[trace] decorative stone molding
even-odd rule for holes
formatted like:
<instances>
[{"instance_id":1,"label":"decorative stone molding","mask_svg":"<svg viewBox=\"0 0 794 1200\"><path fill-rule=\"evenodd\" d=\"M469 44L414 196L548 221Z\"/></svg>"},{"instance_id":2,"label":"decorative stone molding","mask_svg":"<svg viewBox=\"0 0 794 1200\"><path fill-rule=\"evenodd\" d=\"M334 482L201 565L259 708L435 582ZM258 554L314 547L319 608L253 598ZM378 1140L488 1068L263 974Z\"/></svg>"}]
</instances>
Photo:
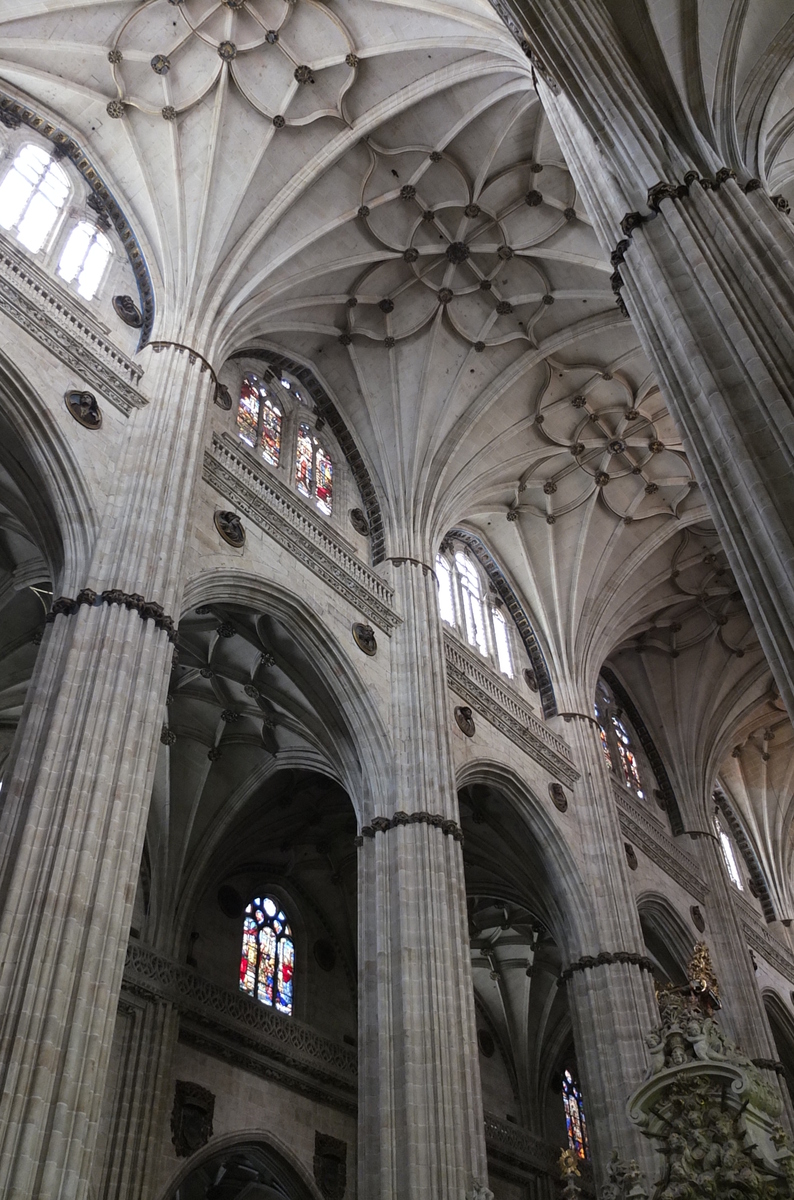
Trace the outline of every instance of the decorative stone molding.
<instances>
[{"instance_id":1,"label":"decorative stone molding","mask_svg":"<svg viewBox=\"0 0 794 1200\"><path fill-rule=\"evenodd\" d=\"M520 1126L504 1122L491 1113L487 1112L483 1115L489 1164L494 1160L500 1164L508 1163L558 1181L557 1161L559 1150Z\"/></svg>"},{"instance_id":2,"label":"decorative stone molding","mask_svg":"<svg viewBox=\"0 0 794 1200\"><path fill-rule=\"evenodd\" d=\"M784 946L771 936L759 921L757 916L753 911L751 919L747 919L742 912L742 926L749 945L766 960L769 965L789 981L794 983L794 959ZM748 913L751 911L748 904L745 908Z\"/></svg>"},{"instance_id":3,"label":"decorative stone molding","mask_svg":"<svg viewBox=\"0 0 794 1200\"><path fill-rule=\"evenodd\" d=\"M620 785L613 782L613 795L617 805L621 831L625 838L641 850L665 872L701 903L705 903L710 890L703 881L696 862L674 842L654 818L640 808Z\"/></svg>"},{"instance_id":4,"label":"decorative stone molding","mask_svg":"<svg viewBox=\"0 0 794 1200\"><path fill-rule=\"evenodd\" d=\"M478 662L454 636L444 633L448 685L457 695L551 774L559 777L572 787L580 775L572 761L567 743L551 731L533 713L532 709L511 690L504 686L499 677L482 660Z\"/></svg>"},{"instance_id":5,"label":"decorative stone molding","mask_svg":"<svg viewBox=\"0 0 794 1200\"><path fill-rule=\"evenodd\" d=\"M159 955L140 942L131 942L128 947L123 986L128 994L175 1005L180 1015L180 1040L201 1047L214 1055L239 1064L252 1071L273 1079L287 1087L348 1111L355 1111L357 1058L355 1050L322 1035L293 1017L286 1017L272 1008L260 1004L240 991L228 990L197 975L195 970Z\"/></svg>"},{"instance_id":6,"label":"decorative stone molding","mask_svg":"<svg viewBox=\"0 0 794 1200\"><path fill-rule=\"evenodd\" d=\"M153 620L157 628L165 631L170 641L175 644L178 636L173 618L167 615L161 605L145 599L142 595L125 593L116 589L107 590L99 594L90 589L83 589L75 599L62 596L54 600L50 611L45 618L45 623L53 623L57 615L73 615L80 606L98 607L104 604L124 605L128 610L137 611L142 620Z\"/></svg>"},{"instance_id":7,"label":"decorative stone molding","mask_svg":"<svg viewBox=\"0 0 794 1200\"><path fill-rule=\"evenodd\" d=\"M572 963L562 971L557 980L557 986L561 987L576 973L607 965L625 964L638 966L642 971L653 972L653 961L648 957L634 952L622 951L613 952L601 952L595 956L584 956Z\"/></svg>"},{"instance_id":8,"label":"decorative stone molding","mask_svg":"<svg viewBox=\"0 0 794 1200\"><path fill-rule=\"evenodd\" d=\"M377 833L385 833L394 828L414 824L424 824L439 828L444 835L453 837L455 841L462 843L464 839L462 829L454 820L446 818L438 814L431 814L425 811L416 812L409 814L398 810L391 818L379 816L372 819L371 824L362 827L359 834L355 839L355 845L359 847L363 845L365 839L374 838Z\"/></svg>"},{"instance_id":9,"label":"decorative stone molding","mask_svg":"<svg viewBox=\"0 0 794 1200\"><path fill-rule=\"evenodd\" d=\"M144 369L129 359L113 345L99 325L72 296L0 233L0 310L125 415L148 403L137 388Z\"/></svg>"},{"instance_id":10,"label":"decorative stone molding","mask_svg":"<svg viewBox=\"0 0 794 1200\"><path fill-rule=\"evenodd\" d=\"M262 530L388 635L402 621L393 608L393 592L381 577L349 551L328 525L322 525L280 481L265 472L232 437L214 434L211 448L205 452L203 476L206 482L229 500Z\"/></svg>"},{"instance_id":11,"label":"decorative stone molding","mask_svg":"<svg viewBox=\"0 0 794 1200\"><path fill-rule=\"evenodd\" d=\"M152 327L154 316L154 293L149 273L139 243L118 203L85 153L72 137L30 108L13 97L0 92L0 111L4 124L13 121L16 125L24 123L53 143L60 155L68 158L93 189L94 208L106 215L115 227L136 278L143 310L143 324L140 345L145 344Z\"/></svg>"}]
</instances>

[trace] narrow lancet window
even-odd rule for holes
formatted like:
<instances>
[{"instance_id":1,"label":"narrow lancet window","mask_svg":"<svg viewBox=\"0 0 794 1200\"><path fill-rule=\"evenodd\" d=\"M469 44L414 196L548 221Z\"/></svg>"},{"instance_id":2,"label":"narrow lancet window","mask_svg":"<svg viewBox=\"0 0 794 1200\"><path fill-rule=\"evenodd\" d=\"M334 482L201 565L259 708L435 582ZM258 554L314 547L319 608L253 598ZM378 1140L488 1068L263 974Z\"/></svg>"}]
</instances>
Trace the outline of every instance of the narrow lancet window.
<instances>
[{"instance_id":1,"label":"narrow lancet window","mask_svg":"<svg viewBox=\"0 0 794 1200\"><path fill-rule=\"evenodd\" d=\"M583 1159L589 1158L589 1152L584 1107L581 1092L570 1071L565 1070L563 1077L563 1100L569 1147L578 1158Z\"/></svg>"},{"instance_id":2,"label":"narrow lancet window","mask_svg":"<svg viewBox=\"0 0 794 1200\"><path fill-rule=\"evenodd\" d=\"M240 988L258 1001L287 1015L292 1015L293 1005L294 944L290 927L285 914L276 901L270 897L255 898L245 909L240 970Z\"/></svg>"},{"instance_id":3,"label":"narrow lancet window","mask_svg":"<svg viewBox=\"0 0 794 1200\"><path fill-rule=\"evenodd\" d=\"M86 221L81 221L72 231L63 250L58 267L58 273L68 282L76 282L79 293L87 300L91 300L95 295L111 256L112 250L109 240L96 226Z\"/></svg>"},{"instance_id":4,"label":"narrow lancet window","mask_svg":"<svg viewBox=\"0 0 794 1200\"><path fill-rule=\"evenodd\" d=\"M488 651L480 583L478 572L463 552L459 551L455 557L460 578L467 638L470 644L477 647L482 655L487 655Z\"/></svg>"},{"instance_id":5,"label":"narrow lancet window","mask_svg":"<svg viewBox=\"0 0 794 1200\"><path fill-rule=\"evenodd\" d=\"M506 622L504 617L499 609L493 608L492 613L494 635L500 671L510 678L514 678L514 673Z\"/></svg>"},{"instance_id":6,"label":"narrow lancet window","mask_svg":"<svg viewBox=\"0 0 794 1200\"><path fill-rule=\"evenodd\" d=\"M33 253L38 253L46 242L64 205L70 190L67 174L46 150L29 143L18 152L10 169L0 185L0 226L8 230L15 230L19 241Z\"/></svg>"},{"instance_id":7,"label":"narrow lancet window","mask_svg":"<svg viewBox=\"0 0 794 1200\"><path fill-rule=\"evenodd\" d=\"M253 449L259 449L266 462L275 467L279 464L281 448L282 414L281 409L270 396L264 383L253 373L248 373L242 381L238 412L237 423L240 438Z\"/></svg>"},{"instance_id":8,"label":"narrow lancet window","mask_svg":"<svg viewBox=\"0 0 794 1200\"><path fill-rule=\"evenodd\" d=\"M439 610L442 620L453 627L455 623L455 607L454 603L452 573L450 565L442 555L438 555L436 559L436 574L439 586Z\"/></svg>"},{"instance_id":9,"label":"narrow lancet window","mask_svg":"<svg viewBox=\"0 0 794 1200\"><path fill-rule=\"evenodd\" d=\"M728 873L732 883L738 890L743 891L744 887L741 873L731 837L722 826L719 819L715 817L715 827Z\"/></svg>"}]
</instances>

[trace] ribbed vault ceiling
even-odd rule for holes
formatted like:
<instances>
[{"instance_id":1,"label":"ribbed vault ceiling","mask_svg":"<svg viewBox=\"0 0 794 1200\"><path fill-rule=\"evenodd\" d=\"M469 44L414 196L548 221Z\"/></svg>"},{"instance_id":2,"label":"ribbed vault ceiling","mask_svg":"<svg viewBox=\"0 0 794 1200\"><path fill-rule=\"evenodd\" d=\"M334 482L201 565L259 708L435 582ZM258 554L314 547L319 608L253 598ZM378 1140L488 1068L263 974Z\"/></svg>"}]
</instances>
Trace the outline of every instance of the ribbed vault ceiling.
<instances>
[{"instance_id":1,"label":"ribbed vault ceiling","mask_svg":"<svg viewBox=\"0 0 794 1200\"><path fill-rule=\"evenodd\" d=\"M390 552L430 556L447 528L464 525L484 537L525 602L551 665L561 709L586 704L602 662L611 654L674 768L687 754L691 769L677 781L693 814L735 738L768 704L769 677L673 426L629 322L616 308L605 260L536 96L528 61L486 0L347 0L344 5L307 0L201 0L91 3L0 1L0 87L50 117L88 149L125 210L146 254L157 296L155 335L193 344L217 364L242 347L265 346L312 366L340 410L381 493ZM610 0L610 7L652 85L697 135L741 155L773 192L789 186L791 4ZM788 837L790 797L774 791L782 819L767 819L769 792L748 783L735 798L767 842L769 869L782 871L789 858L769 840ZM210 711L198 694L216 688L194 663L183 696L185 713ZM249 696L240 728L257 714Z\"/></svg>"}]
</instances>

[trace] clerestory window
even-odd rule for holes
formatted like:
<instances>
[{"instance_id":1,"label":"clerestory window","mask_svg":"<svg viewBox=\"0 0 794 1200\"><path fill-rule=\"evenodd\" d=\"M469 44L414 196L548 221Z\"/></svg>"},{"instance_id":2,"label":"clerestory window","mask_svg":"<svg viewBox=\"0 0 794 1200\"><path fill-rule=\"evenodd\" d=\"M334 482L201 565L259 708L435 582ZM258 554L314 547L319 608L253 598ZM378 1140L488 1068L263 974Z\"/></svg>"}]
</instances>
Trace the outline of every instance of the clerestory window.
<instances>
[{"instance_id":1,"label":"clerestory window","mask_svg":"<svg viewBox=\"0 0 794 1200\"><path fill-rule=\"evenodd\" d=\"M448 548L437 556L435 566L438 589L439 614L443 622L450 626L484 657L489 659L502 674L512 679L517 675L517 658L514 627L503 609L501 600L490 586L484 569L466 546L456 545Z\"/></svg>"},{"instance_id":2,"label":"clerestory window","mask_svg":"<svg viewBox=\"0 0 794 1200\"><path fill-rule=\"evenodd\" d=\"M0 226L15 233L20 242L33 253L38 253L44 246L52 232L59 214L64 206L70 190L69 180L64 170L45 148L28 143L20 149L0 186Z\"/></svg>"},{"instance_id":3,"label":"clerestory window","mask_svg":"<svg viewBox=\"0 0 794 1200\"><path fill-rule=\"evenodd\" d=\"M68 282L76 282L78 292L87 300L92 300L98 289L111 257L112 251L110 241L98 227L87 221L81 221L71 232L61 255L57 272Z\"/></svg>"},{"instance_id":4,"label":"clerestory window","mask_svg":"<svg viewBox=\"0 0 794 1200\"><path fill-rule=\"evenodd\" d=\"M295 955L291 929L284 912L277 901L271 897L254 898L244 911L242 949L240 967L240 988L261 1003L274 1008L287 1015L293 1015L293 975Z\"/></svg>"}]
</instances>

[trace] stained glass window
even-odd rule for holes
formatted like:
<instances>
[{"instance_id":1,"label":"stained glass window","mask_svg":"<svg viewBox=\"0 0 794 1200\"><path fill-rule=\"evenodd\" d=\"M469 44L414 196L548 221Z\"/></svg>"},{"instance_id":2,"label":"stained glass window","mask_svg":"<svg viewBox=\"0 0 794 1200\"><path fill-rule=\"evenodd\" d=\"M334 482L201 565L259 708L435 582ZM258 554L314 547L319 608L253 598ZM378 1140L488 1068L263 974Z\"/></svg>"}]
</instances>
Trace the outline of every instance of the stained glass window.
<instances>
[{"instance_id":1,"label":"stained glass window","mask_svg":"<svg viewBox=\"0 0 794 1200\"><path fill-rule=\"evenodd\" d=\"M494 634L499 665L501 672L511 678L514 676L507 626L504 616L499 609L493 608L492 615Z\"/></svg>"},{"instance_id":2,"label":"stained glass window","mask_svg":"<svg viewBox=\"0 0 794 1200\"><path fill-rule=\"evenodd\" d=\"M67 175L45 149L29 143L18 152L10 169L0 185L0 226L8 230L15 229L19 239L33 254L40 251L52 230L59 212L63 207L70 190Z\"/></svg>"},{"instance_id":3,"label":"stained glass window","mask_svg":"<svg viewBox=\"0 0 794 1200\"><path fill-rule=\"evenodd\" d=\"M299 491L310 497L313 493L313 447L310 426L302 421L299 426L296 459L295 484Z\"/></svg>"},{"instance_id":4,"label":"stained glass window","mask_svg":"<svg viewBox=\"0 0 794 1200\"><path fill-rule=\"evenodd\" d=\"M563 1075L563 1099L569 1147L578 1158L583 1159L589 1158L589 1152L584 1107L581 1092L570 1071L566 1070Z\"/></svg>"},{"instance_id":5,"label":"stained glass window","mask_svg":"<svg viewBox=\"0 0 794 1200\"><path fill-rule=\"evenodd\" d=\"M715 817L715 826L723 856L730 879L738 890L744 890L744 885L732 841L729 835L722 827L719 819Z\"/></svg>"},{"instance_id":6,"label":"stained glass window","mask_svg":"<svg viewBox=\"0 0 794 1200\"><path fill-rule=\"evenodd\" d=\"M612 757L609 747L606 730L602 721L602 716L597 705L594 708L595 717L598 724L599 735L606 762L609 769L613 769Z\"/></svg>"},{"instance_id":7,"label":"stained glass window","mask_svg":"<svg viewBox=\"0 0 794 1200\"><path fill-rule=\"evenodd\" d=\"M452 572L449 563L441 554L436 557L436 574L439 586L439 610L442 620L451 625L455 625L455 608L453 594Z\"/></svg>"},{"instance_id":8,"label":"stained glass window","mask_svg":"<svg viewBox=\"0 0 794 1200\"><path fill-rule=\"evenodd\" d=\"M294 946L291 930L284 912L275 900L269 897L255 899L245 908L240 969L240 988L260 1002L288 1015L292 1015L293 1001Z\"/></svg>"},{"instance_id":9,"label":"stained glass window","mask_svg":"<svg viewBox=\"0 0 794 1200\"><path fill-rule=\"evenodd\" d=\"M330 515L332 510L333 476L333 466L330 458L321 445L317 444L316 451L316 493L317 505L326 515Z\"/></svg>"},{"instance_id":10,"label":"stained glass window","mask_svg":"<svg viewBox=\"0 0 794 1200\"><path fill-rule=\"evenodd\" d=\"M68 282L76 281L79 293L89 300L93 299L111 256L112 250L108 238L91 222L81 221L73 229L62 252L57 272Z\"/></svg>"},{"instance_id":11,"label":"stained glass window","mask_svg":"<svg viewBox=\"0 0 794 1200\"><path fill-rule=\"evenodd\" d=\"M483 655L487 655L488 650L485 629L485 624L481 594L481 585L477 570L462 551L458 551L455 556L456 565L460 576L467 638L470 644L477 647Z\"/></svg>"},{"instance_id":12,"label":"stained glass window","mask_svg":"<svg viewBox=\"0 0 794 1200\"><path fill-rule=\"evenodd\" d=\"M633 750L633 741L624 723L613 713L611 718L616 737L617 748L621 763L625 783L628 788L636 793L639 798L644 799L645 795L639 771L639 767L636 756Z\"/></svg>"},{"instance_id":13,"label":"stained glass window","mask_svg":"<svg viewBox=\"0 0 794 1200\"><path fill-rule=\"evenodd\" d=\"M282 411L269 394L265 385L254 373L248 373L242 381L237 420L238 429L240 438L253 449L259 448L265 460L272 466L278 466L281 446Z\"/></svg>"}]
</instances>

